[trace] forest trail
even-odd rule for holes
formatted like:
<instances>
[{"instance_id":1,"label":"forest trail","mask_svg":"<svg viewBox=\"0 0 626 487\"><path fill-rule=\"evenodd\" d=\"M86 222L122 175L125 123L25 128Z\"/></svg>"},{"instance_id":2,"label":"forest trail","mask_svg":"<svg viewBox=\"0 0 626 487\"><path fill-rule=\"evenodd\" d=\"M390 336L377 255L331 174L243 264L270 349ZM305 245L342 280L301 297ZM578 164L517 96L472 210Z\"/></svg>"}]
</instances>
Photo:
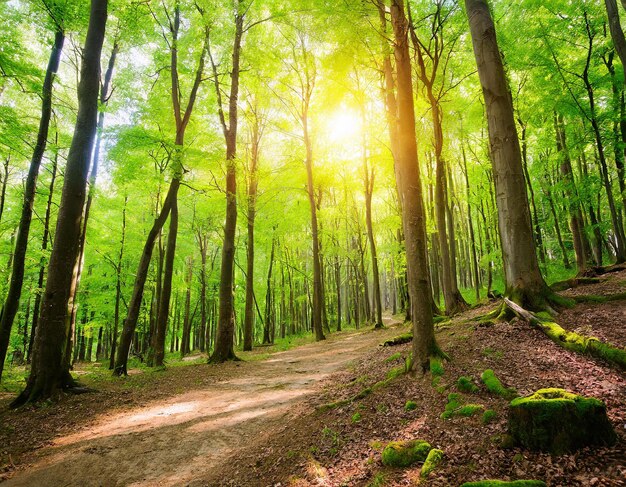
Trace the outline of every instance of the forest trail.
<instances>
[{"instance_id":1,"label":"forest trail","mask_svg":"<svg viewBox=\"0 0 626 487\"><path fill-rule=\"evenodd\" d=\"M319 390L321 381L333 373L341 370L379 344L384 339L397 334L396 326L400 323L386 317L387 329L379 332L358 332L273 354L264 361L242 363L242 374L160 401L153 402L148 406L102 416L87 427L75 433L56 438L51 446L39 450L28 466L4 484L8 487L29 486L137 486L206 485L201 479L215 474L214 469L222 464L235 461L253 463L254 458L240 458L236 451L262 441L265 436L307 407L305 399Z\"/></svg>"}]
</instances>

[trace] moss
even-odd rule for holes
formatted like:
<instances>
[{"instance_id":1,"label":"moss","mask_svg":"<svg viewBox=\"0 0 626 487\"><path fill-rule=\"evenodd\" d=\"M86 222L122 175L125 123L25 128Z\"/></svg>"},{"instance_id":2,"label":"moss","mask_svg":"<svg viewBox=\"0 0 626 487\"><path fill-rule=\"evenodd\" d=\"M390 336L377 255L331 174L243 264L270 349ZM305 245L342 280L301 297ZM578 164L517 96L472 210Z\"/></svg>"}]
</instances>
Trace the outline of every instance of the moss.
<instances>
[{"instance_id":1,"label":"moss","mask_svg":"<svg viewBox=\"0 0 626 487\"><path fill-rule=\"evenodd\" d=\"M489 409L484 411L482 418L482 422L483 424L487 424L493 421L497 416L497 415L496 411Z\"/></svg>"},{"instance_id":2,"label":"moss","mask_svg":"<svg viewBox=\"0 0 626 487\"><path fill-rule=\"evenodd\" d=\"M430 371L432 376L434 377L438 377L443 375L444 373L444 368L442 362L439 358L435 357L431 357L430 360Z\"/></svg>"},{"instance_id":3,"label":"moss","mask_svg":"<svg viewBox=\"0 0 626 487\"><path fill-rule=\"evenodd\" d=\"M618 348L603 342L594 337L587 337L574 332L567 331L556 323L548 321L542 321L537 324L547 336L555 342L567 349L579 353L589 354L595 357L600 358L619 366L622 370L626 370L626 350Z\"/></svg>"},{"instance_id":4,"label":"moss","mask_svg":"<svg viewBox=\"0 0 626 487\"><path fill-rule=\"evenodd\" d=\"M398 352L393 354L386 359L385 360L386 364L387 363L393 362L398 360L402 360L403 358L402 354Z\"/></svg>"},{"instance_id":5,"label":"moss","mask_svg":"<svg viewBox=\"0 0 626 487\"><path fill-rule=\"evenodd\" d=\"M462 376L457 379L456 386L459 391L469 393L474 393L479 391L479 389L473 382L471 378L464 376Z\"/></svg>"},{"instance_id":6,"label":"moss","mask_svg":"<svg viewBox=\"0 0 626 487\"><path fill-rule=\"evenodd\" d=\"M413 333L409 332L397 336L385 341L380 345L384 347L399 345L411 342L413 338Z\"/></svg>"},{"instance_id":7,"label":"moss","mask_svg":"<svg viewBox=\"0 0 626 487\"><path fill-rule=\"evenodd\" d=\"M362 417L361 413L357 412L353 414L351 419L352 423L357 423L361 421Z\"/></svg>"},{"instance_id":8,"label":"moss","mask_svg":"<svg viewBox=\"0 0 626 487\"><path fill-rule=\"evenodd\" d=\"M414 401L408 400L410 401L407 401L404 408L406 412L411 411L417 409L417 403Z\"/></svg>"},{"instance_id":9,"label":"moss","mask_svg":"<svg viewBox=\"0 0 626 487\"><path fill-rule=\"evenodd\" d=\"M456 416L467 417L473 416L479 411L483 409L483 406L478 404L468 404L464 405L462 404L460 394L454 393L448 394L448 402L444 411L440 416L443 419L449 419Z\"/></svg>"},{"instance_id":10,"label":"moss","mask_svg":"<svg viewBox=\"0 0 626 487\"><path fill-rule=\"evenodd\" d=\"M468 404L463 406L458 410L456 414L463 417L470 417L474 415L485 408L482 405L478 404Z\"/></svg>"},{"instance_id":11,"label":"moss","mask_svg":"<svg viewBox=\"0 0 626 487\"><path fill-rule=\"evenodd\" d=\"M382 487L385 485L386 481L386 477L384 473L380 472L378 472L367 485L367 487Z\"/></svg>"},{"instance_id":12,"label":"moss","mask_svg":"<svg viewBox=\"0 0 626 487\"><path fill-rule=\"evenodd\" d=\"M590 445L612 445L616 440L616 435L607 417L605 403L595 398L587 398L556 388L540 390L529 396L515 399L511 403L509 413L509 430L516 443L530 449L548 451L555 454L560 454Z\"/></svg>"},{"instance_id":13,"label":"moss","mask_svg":"<svg viewBox=\"0 0 626 487\"><path fill-rule=\"evenodd\" d=\"M444 456L444 452L439 449L431 449L428 455L421 470L420 475L422 478L426 478L432 472L437 468L442 461Z\"/></svg>"},{"instance_id":14,"label":"moss","mask_svg":"<svg viewBox=\"0 0 626 487\"><path fill-rule=\"evenodd\" d=\"M410 440L408 441L396 441L388 443L382 453L382 461L385 466L394 467L407 467L415 463L425 461L432 447L428 442L421 440Z\"/></svg>"},{"instance_id":15,"label":"moss","mask_svg":"<svg viewBox=\"0 0 626 487\"><path fill-rule=\"evenodd\" d=\"M387 380L392 380L404 374L405 372L405 366L403 365L401 366L392 368L392 369L388 371L387 376L386 375Z\"/></svg>"},{"instance_id":16,"label":"moss","mask_svg":"<svg viewBox=\"0 0 626 487\"><path fill-rule=\"evenodd\" d=\"M489 391L494 394L498 395L507 399L511 399L517 396L516 390L512 389L505 388L495 374L493 370L487 369L482 373L481 378L484 383Z\"/></svg>"},{"instance_id":17,"label":"moss","mask_svg":"<svg viewBox=\"0 0 626 487\"><path fill-rule=\"evenodd\" d=\"M520 480L512 481L490 480L482 480L484 481L471 482L467 482L461 485L461 487L546 487L546 483L542 481L536 480Z\"/></svg>"}]
</instances>

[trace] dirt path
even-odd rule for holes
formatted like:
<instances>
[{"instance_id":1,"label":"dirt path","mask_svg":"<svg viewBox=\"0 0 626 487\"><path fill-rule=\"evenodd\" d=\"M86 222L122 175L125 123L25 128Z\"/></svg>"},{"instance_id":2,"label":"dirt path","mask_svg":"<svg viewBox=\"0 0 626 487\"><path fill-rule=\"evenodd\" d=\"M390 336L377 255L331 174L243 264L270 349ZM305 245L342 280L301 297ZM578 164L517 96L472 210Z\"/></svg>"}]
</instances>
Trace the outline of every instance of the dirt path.
<instances>
[{"instance_id":1,"label":"dirt path","mask_svg":"<svg viewBox=\"0 0 626 487\"><path fill-rule=\"evenodd\" d=\"M346 368L350 363L378 345L382 340L397 333L391 328L381 332L352 333L339 339L317 343L275 354L261 362L243 364L242 374L162 401L153 402L148 406L101 417L85 429L56 439L51 446L38 451L28 466L5 483L7 487L30 486L142 486L205 485L201 480L212 476L221 463L236 458L238 449L258 443L275 428L307 408L306 398L319 391L321 381L333 373ZM254 462L254 458L246 458L239 461Z\"/></svg>"}]
</instances>

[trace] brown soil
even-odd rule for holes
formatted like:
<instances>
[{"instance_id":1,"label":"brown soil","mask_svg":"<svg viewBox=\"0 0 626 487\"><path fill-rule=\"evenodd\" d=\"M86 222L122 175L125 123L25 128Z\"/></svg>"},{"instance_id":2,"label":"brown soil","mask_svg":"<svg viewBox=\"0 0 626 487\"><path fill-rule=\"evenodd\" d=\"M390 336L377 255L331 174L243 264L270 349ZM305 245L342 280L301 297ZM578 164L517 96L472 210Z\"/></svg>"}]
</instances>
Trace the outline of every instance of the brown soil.
<instances>
[{"instance_id":1,"label":"brown soil","mask_svg":"<svg viewBox=\"0 0 626 487\"><path fill-rule=\"evenodd\" d=\"M435 388L431 376L402 376L358 401L328 411L318 406L352 397L386 376L389 369L402 365L402 358L388 359L397 352L406 357L410 345L382 348L377 344L407 328L346 335L274 355L262 362L232 363L221 366L193 365L169 369L160 374L139 374L121 382L103 382L98 393L64 398L60 403L0 414L0 451L9 465L9 453L17 468L7 466L8 485L144 486L169 485L214 486L392 486L417 485L420 466L400 470L383 468L380 459L381 446L390 440L420 438L445 451L444 464L419 485L444 487L487 478L545 480L549 486L626 486L626 378L623 373L596 359L569 352L547 339L541 332L518 320L486 327L474 320L491 308L486 306L470 311L441 326L437 334L439 344L452 357ZM561 387L577 393L603 399L620 441L613 447L588 448L559 457L518 449L501 449L496 439L506 431L507 400L488 393L479 377L486 368L492 368L504 384L523 395L545 387ZM586 327L599 337L624 347L625 301L600 304L582 304L562 314L557 321L566 327ZM466 403L477 403L498 413L494 422L483 424L481 414L470 418L440 419L449 392L456 392L455 381L462 375L470 377L479 388L477 393L461 395ZM603 283L587 287L582 294L623 293L626 273L603 276ZM405 412L406 400L416 401L417 409Z\"/></svg>"},{"instance_id":2,"label":"brown soil","mask_svg":"<svg viewBox=\"0 0 626 487\"><path fill-rule=\"evenodd\" d=\"M220 469L220 465L237 456L236 452L247 445L258 442L301 414L305 398L316 392L318 383L376 346L380 341L398 332L388 328L380 332L347 333L322 342L275 354L265 361L228 363L221 366L197 365L172 368L160 374L147 374L129 377L131 387L124 387L124 381L102 383L97 393L64 398L60 403L15 411L5 411L10 398L3 399L0 419L0 450L7 464L4 468L7 486L148 486L184 485L191 480L200 479Z\"/></svg>"}]
</instances>

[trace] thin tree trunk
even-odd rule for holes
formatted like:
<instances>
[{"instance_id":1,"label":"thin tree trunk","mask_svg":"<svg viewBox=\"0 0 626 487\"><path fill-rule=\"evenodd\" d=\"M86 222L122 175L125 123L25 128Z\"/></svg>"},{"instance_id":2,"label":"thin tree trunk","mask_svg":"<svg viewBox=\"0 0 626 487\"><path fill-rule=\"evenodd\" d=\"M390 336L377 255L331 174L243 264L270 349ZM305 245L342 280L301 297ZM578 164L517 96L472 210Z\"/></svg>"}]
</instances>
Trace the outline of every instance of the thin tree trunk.
<instances>
[{"instance_id":1,"label":"thin tree trunk","mask_svg":"<svg viewBox=\"0 0 626 487\"><path fill-rule=\"evenodd\" d=\"M42 89L42 101L40 122L36 142L30 163L24 191L21 215L17 233L13 255L11 274L7 296L0 312L0 379L3 370L9 343L12 326L19 307L19 303L23 284L26 256L39 170L46 146L52 110L52 97L53 83L58 69L65 36L63 31L59 28L55 33L55 39L50 55ZM3 191L3 204L4 202L4 189Z\"/></svg>"},{"instance_id":2,"label":"thin tree trunk","mask_svg":"<svg viewBox=\"0 0 626 487\"><path fill-rule=\"evenodd\" d=\"M111 349L109 365L110 370L114 369L115 361L115 357L117 342L119 325L120 305L122 294L121 296L122 278L122 267L126 234L126 208L129 197L125 196L124 205L122 215L122 233L120 243L120 248L116 265L116 292L114 318L113 334L111 344Z\"/></svg>"}]
</instances>

